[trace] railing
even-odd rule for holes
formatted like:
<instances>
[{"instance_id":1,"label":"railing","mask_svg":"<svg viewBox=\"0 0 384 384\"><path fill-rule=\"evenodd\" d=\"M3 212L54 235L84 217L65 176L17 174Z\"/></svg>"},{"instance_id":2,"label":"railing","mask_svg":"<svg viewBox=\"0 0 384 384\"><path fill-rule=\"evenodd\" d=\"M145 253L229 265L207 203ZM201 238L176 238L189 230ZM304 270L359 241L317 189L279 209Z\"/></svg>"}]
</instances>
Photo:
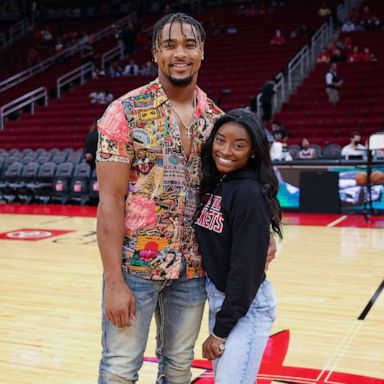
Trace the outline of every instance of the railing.
<instances>
[{"instance_id":1,"label":"railing","mask_svg":"<svg viewBox=\"0 0 384 384\"><path fill-rule=\"evenodd\" d=\"M61 90L65 85L69 84L75 80L80 79L80 84L84 84L87 75L91 73L94 69L94 64L90 62L87 62L87 63L69 72L62 76L57 79L57 88L56 90L57 98L60 98L61 96L62 91Z\"/></svg>"},{"instance_id":2,"label":"railing","mask_svg":"<svg viewBox=\"0 0 384 384\"><path fill-rule=\"evenodd\" d=\"M63 51L21 72L6 79L0 82L0 93L12 87L17 85L41 72L55 64L60 58L64 57L66 58L71 56L80 51L84 43L79 42ZM121 19L115 23L103 29L96 33L93 37L93 42L96 42L109 35L116 32L116 27L123 27L127 25L136 18L136 14L132 14L125 17Z\"/></svg>"},{"instance_id":3,"label":"railing","mask_svg":"<svg viewBox=\"0 0 384 384\"><path fill-rule=\"evenodd\" d=\"M101 57L101 70L105 72L107 63L108 63L117 59L123 59L123 50L121 46L119 45L115 47L104 53Z\"/></svg>"},{"instance_id":4,"label":"railing","mask_svg":"<svg viewBox=\"0 0 384 384\"><path fill-rule=\"evenodd\" d=\"M315 64L319 53L320 53L329 42L332 38L334 29L332 19L330 19L329 23L324 23L319 29L313 36L311 40L311 58L312 64Z\"/></svg>"},{"instance_id":5,"label":"railing","mask_svg":"<svg viewBox=\"0 0 384 384\"><path fill-rule=\"evenodd\" d=\"M41 87L34 90L0 107L0 130L4 129L4 118L12 113L21 109L26 106L31 105L31 113L33 114L35 111L35 102L44 97L44 106L48 106L48 93L46 87Z\"/></svg>"},{"instance_id":6,"label":"railing","mask_svg":"<svg viewBox=\"0 0 384 384\"><path fill-rule=\"evenodd\" d=\"M29 23L27 18L24 18L9 28L9 44L13 43L13 42L19 38L20 38L26 34L30 29Z\"/></svg>"},{"instance_id":7,"label":"railing","mask_svg":"<svg viewBox=\"0 0 384 384\"><path fill-rule=\"evenodd\" d=\"M302 78L309 69L309 50L308 45L304 46L288 64L288 90L291 91L295 88L293 82L296 77Z\"/></svg>"}]
</instances>

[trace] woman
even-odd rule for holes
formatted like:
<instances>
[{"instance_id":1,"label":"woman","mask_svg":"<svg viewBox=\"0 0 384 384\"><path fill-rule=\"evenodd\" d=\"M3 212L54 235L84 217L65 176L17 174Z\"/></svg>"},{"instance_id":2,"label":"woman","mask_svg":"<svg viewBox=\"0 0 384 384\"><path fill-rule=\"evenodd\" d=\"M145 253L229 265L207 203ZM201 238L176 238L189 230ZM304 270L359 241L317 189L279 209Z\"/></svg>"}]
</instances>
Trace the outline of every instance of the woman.
<instances>
[{"instance_id":1,"label":"woman","mask_svg":"<svg viewBox=\"0 0 384 384\"><path fill-rule=\"evenodd\" d=\"M203 344L203 357L213 360L215 384L254 384L261 360L275 317L275 300L271 285L265 278L265 264L270 234L270 229L281 237L281 212L277 197L278 183L274 173L269 155L268 141L263 127L259 119L253 114L242 109L238 109L230 112L218 120L202 149L202 161L201 204L196 214L195 224L197 236L207 275L206 287L209 304L209 325L210 335Z\"/></svg>"},{"instance_id":2,"label":"woman","mask_svg":"<svg viewBox=\"0 0 384 384\"><path fill-rule=\"evenodd\" d=\"M315 149L311 147L310 146L309 140L307 138L303 138L301 144L301 150L300 150L298 155L300 159L315 159L317 158L317 154Z\"/></svg>"}]
</instances>

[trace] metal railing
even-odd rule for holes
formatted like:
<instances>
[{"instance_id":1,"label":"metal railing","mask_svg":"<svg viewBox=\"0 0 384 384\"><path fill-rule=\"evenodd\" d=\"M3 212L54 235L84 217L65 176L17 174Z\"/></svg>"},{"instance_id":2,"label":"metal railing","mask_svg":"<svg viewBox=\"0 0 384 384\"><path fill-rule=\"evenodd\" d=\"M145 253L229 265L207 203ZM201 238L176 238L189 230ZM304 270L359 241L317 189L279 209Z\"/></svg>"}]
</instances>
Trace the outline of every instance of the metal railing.
<instances>
[{"instance_id":1,"label":"metal railing","mask_svg":"<svg viewBox=\"0 0 384 384\"><path fill-rule=\"evenodd\" d=\"M305 45L288 64L288 90L291 91L296 87L293 83L297 78L303 78L305 74L309 71L309 50L308 45Z\"/></svg>"},{"instance_id":2,"label":"metal railing","mask_svg":"<svg viewBox=\"0 0 384 384\"><path fill-rule=\"evenodd\" d=\"M333 36L334 32L334 28L333 23L331 18L328 23L324 23L319 29L313 36L311 40L311 60L312 64L315 64L317 59L318 55L331 40Z\"/></svg>"},{"instance_id":3,"label":"metal railing","mask_svg":"<svg viewBox=\"0 0 384 384\"><path fill-rule=\"evenodd\" d=\"M119 45L118 45L106 52L101 56L101 70L105 72L107 64L107 63L111 62L115 60L122 60L123 58L123 48Z\"/></svg>"},{"instance_id":4,"label":"metal railing","mask_svg":"<svg viewBox=\"0 0 384 384\"><path fill-rule=\"evenodd\" d=\"M83 42L79 42L74 45L59 53L29 68L6 79L0 82L0 93L21 83L52 66L61 58L67 58L71 56L80 51L83 46ZM136 18L136 14L132 14L125 17L121 19L115 23L105 28L94 34L93 39L93 43L97 42L103 38L112 34L116 32L116 27L123 27L127 25Z\"/></svg>"},{"instance_id":5,"label":"metal railing","mask_svg":"<svg viewBox=\"0 0 384 384\"><path fill-rule=\"evenodd\" d=\"M16 40L22 37L30 30L30 26L27 18L24 18L9 28L9 44L11 44Z\"/></svg>"},{"instance_id":6,"label":"metal railing","mask_svg":"<svg viewBox=\"0 0 384 384\"><path fill-rule=\"evenodd\" d=\"M35 111L35 104L39 99L44 98L44 106L48 106L48 93L46 87L40 87L0 107L0 130L4 130L4 118L12 113L17 111L29 105L31 106L31 111L32 115Z\"/></svg>"},{"instance_id":7,"label":"metal railing","mask_svg":"<svg viewBox=\"0 0 384 384\"><path fill-rule=\"evenodd\" d=\"M56 84L57 84L56 93L57 98L60 98L62 93L62 88L68 84L69 84L75 80L81 79L80 80L80 84L84 84L87 75L92 74L92 73L94 69L94 64L90 62L87 62L87 63L73 70L58 78Z\"/></svg>"}]
</instances>

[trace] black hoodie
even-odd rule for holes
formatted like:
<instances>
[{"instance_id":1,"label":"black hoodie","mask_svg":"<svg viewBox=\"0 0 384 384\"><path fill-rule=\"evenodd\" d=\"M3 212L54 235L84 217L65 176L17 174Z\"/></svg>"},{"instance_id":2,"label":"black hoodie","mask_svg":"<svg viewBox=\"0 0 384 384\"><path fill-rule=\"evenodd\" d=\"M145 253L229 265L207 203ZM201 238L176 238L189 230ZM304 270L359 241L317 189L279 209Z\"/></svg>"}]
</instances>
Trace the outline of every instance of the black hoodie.
<instances>
[{"instance_id":1,"label":"black hoodie","mask_svg":"<svg viewBox=\"0 0 384 384\"><path fill-rule=\"evenodd\" d=\"M196 220L196 232L201 254L206 272L218 290L225 293L225 299L220 310L216 315L216 320L213 333L219 337L226 338L239 319L245 315L255 297L260 285L265 279L265 265L269 242L270 219L267 204L262 192L262 187L255 173L251 170L246 169L224 176L212 195L206 196L208 200Z\"/></svg>"}]
</instances>

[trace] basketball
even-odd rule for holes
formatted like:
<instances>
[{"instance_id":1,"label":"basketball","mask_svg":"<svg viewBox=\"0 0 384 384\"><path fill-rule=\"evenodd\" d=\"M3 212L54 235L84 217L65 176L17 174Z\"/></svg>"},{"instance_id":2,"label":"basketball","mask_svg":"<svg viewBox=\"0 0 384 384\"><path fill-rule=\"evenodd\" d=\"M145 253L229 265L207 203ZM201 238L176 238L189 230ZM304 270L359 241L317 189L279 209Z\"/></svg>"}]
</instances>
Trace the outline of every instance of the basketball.
<instances>
[{"instance_id":1,"label":"basketball","mask_svg":"<svg viewBox=\"0 0 384 384\"><path fill-rule=\"evenodd\" d=\"M367 181L367 173L365 172L358 172L357 174L356 172L355 178L357 185L365 185Z\"/></svg>"},{"instance_id":2,"label":"basketball","mask_svg":"<svg viewBox=\"0 0 384 384\"><path fill-rule=\"evenodd\" d=\"M370 177L370 182L375 185L380 185L384 184L384 172L380 171L373 171Z\"/></svg>"}]
</instances>

